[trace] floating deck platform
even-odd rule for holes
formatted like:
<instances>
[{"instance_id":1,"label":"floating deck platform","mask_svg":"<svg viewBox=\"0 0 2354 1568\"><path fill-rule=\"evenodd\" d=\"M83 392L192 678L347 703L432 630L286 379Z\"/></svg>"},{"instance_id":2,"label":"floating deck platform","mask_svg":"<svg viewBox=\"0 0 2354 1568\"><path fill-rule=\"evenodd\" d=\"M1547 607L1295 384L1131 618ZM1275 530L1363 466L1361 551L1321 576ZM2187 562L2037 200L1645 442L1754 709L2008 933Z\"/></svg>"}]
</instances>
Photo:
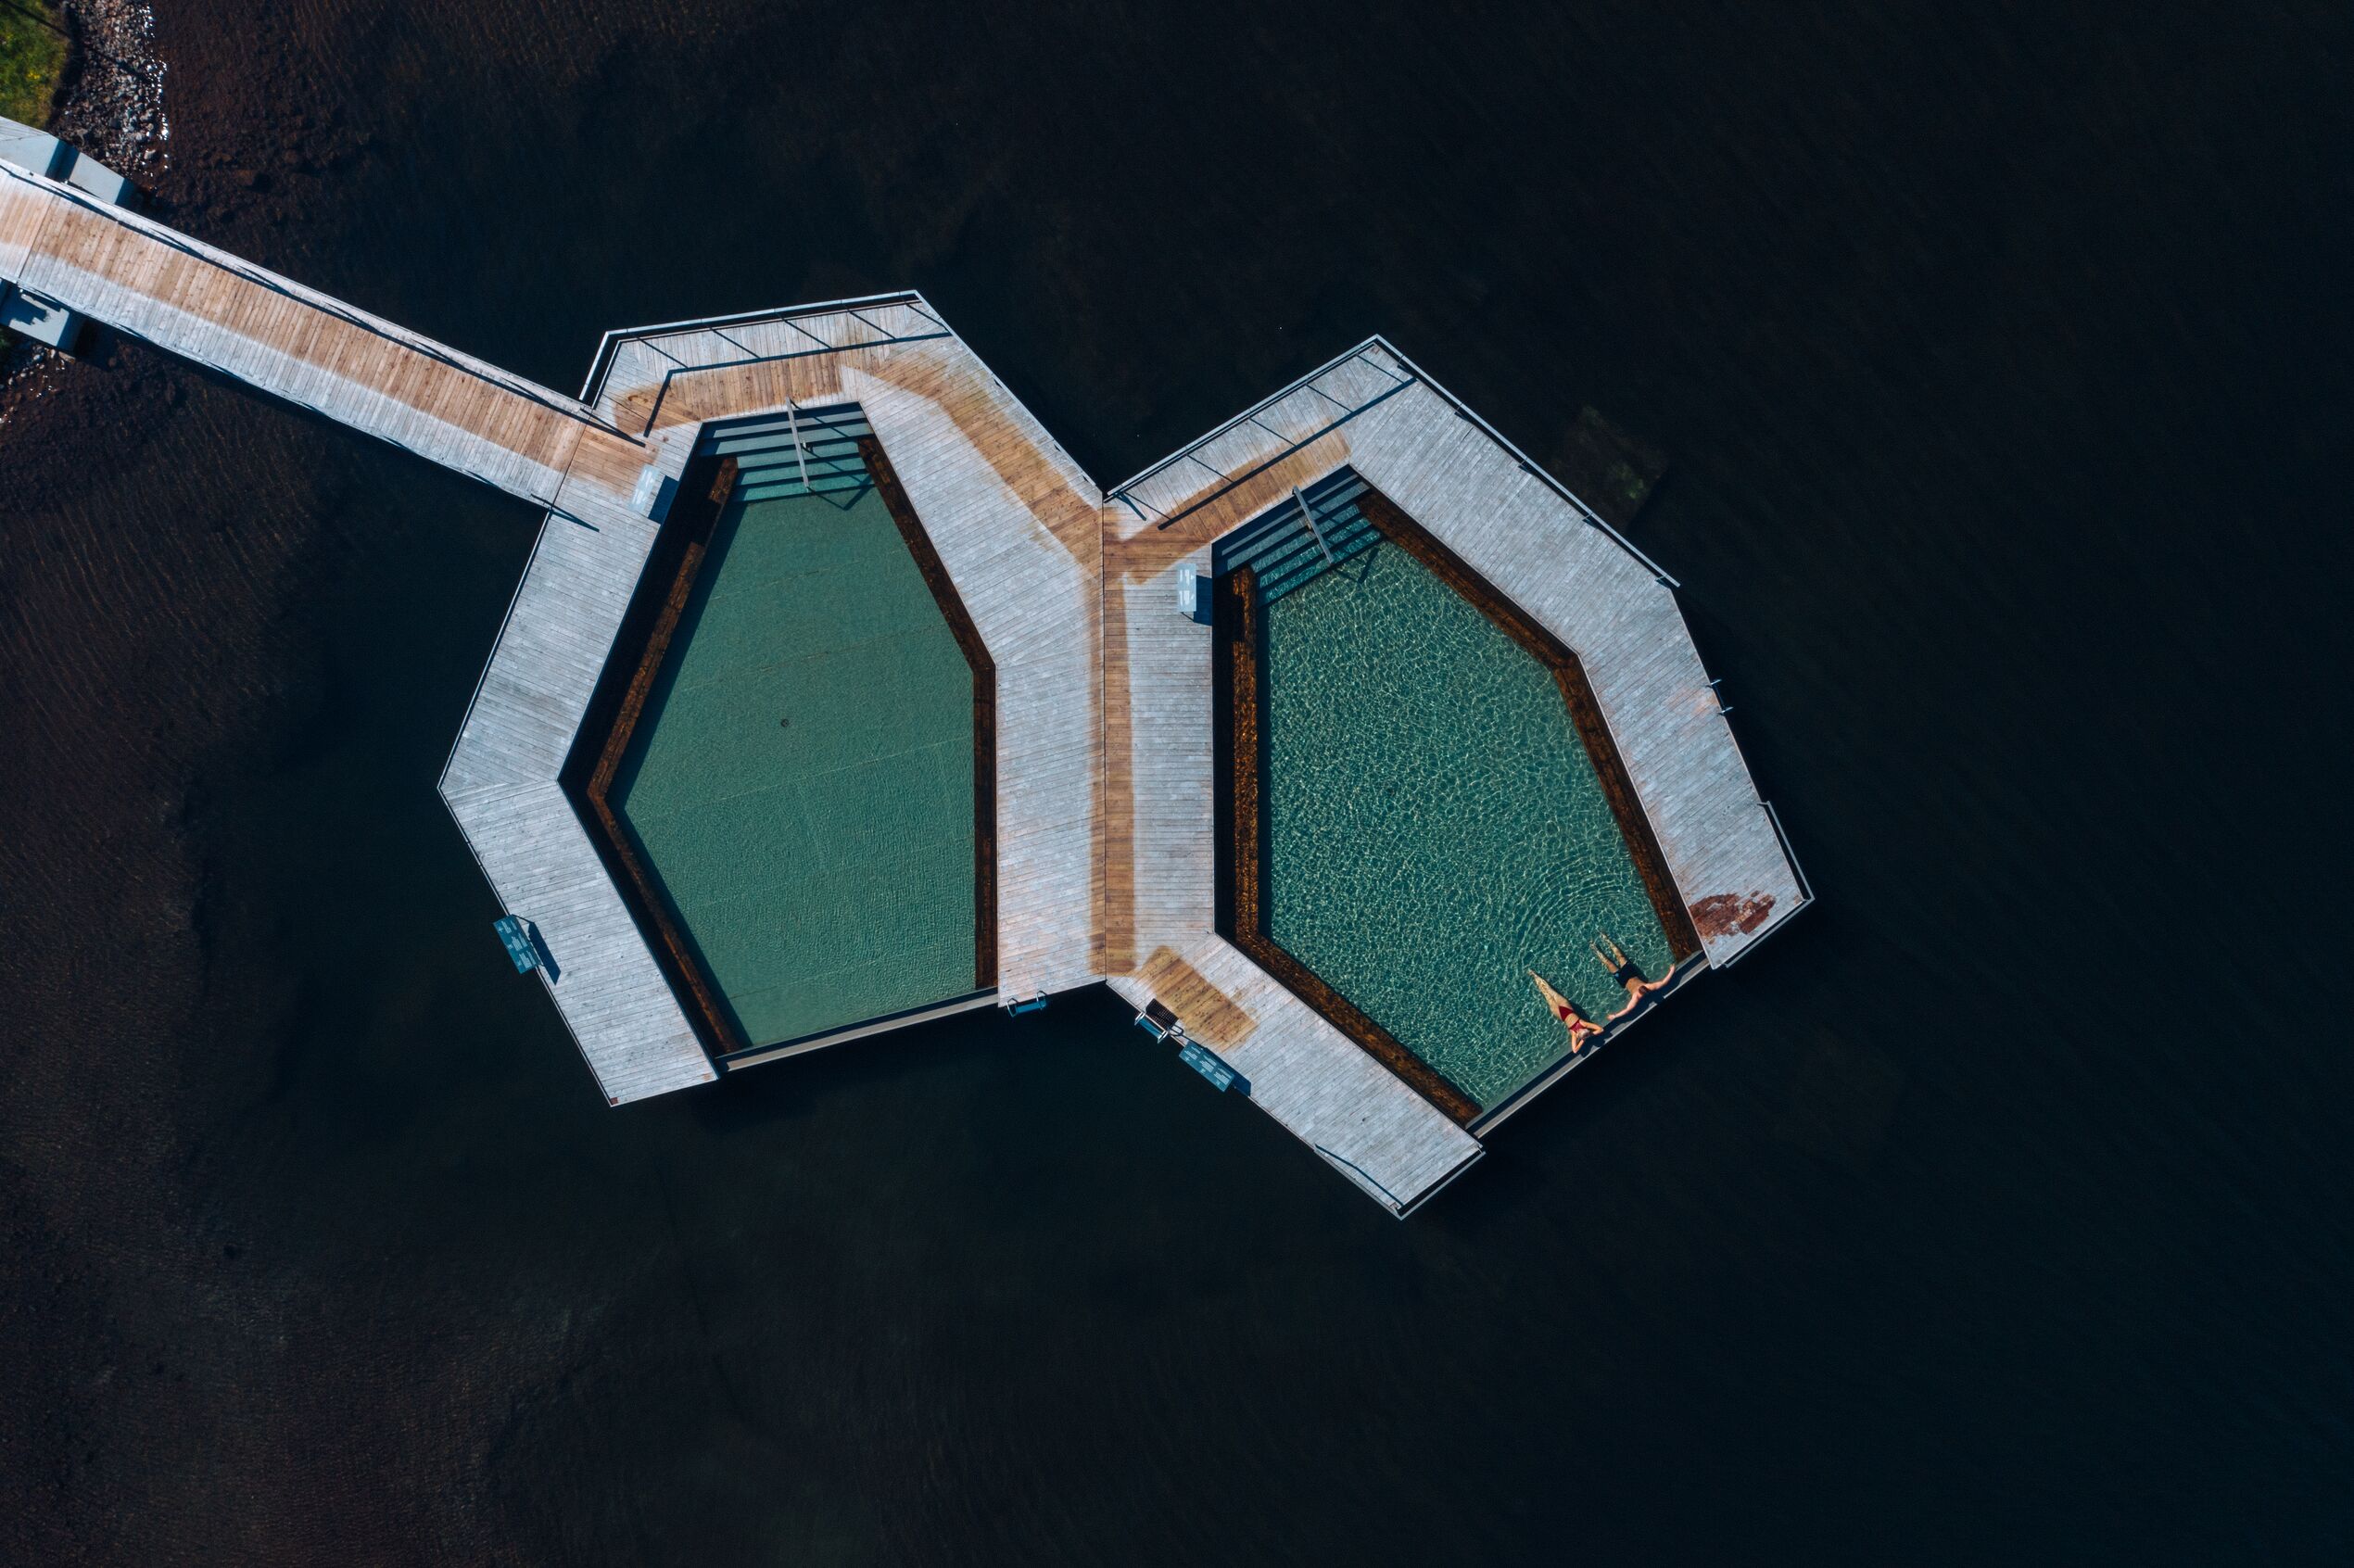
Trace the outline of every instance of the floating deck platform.
<instances>
[{"instance_id":1,"label":"floating deck platform","mask_svg":"<svg viewBox=\"0 0 2354 1568\"><path fill-rule=\"evenodd\" d=\"M1052 993L1107 982L1214 1083L1236 1088L1391 1213L1409 1213L1480 1157L1482 1134L1593 1052L1572 1056L1476 1117L1444 1108L1221 934L1211 586L1221 539L1348 469L1488 586L1491 613L1521 617L1571 653L1700 954L1677 975L1733 964L1812 897L1726 721L1665 574L1385 341L1373 338L1109 491L1086 475L919 295L905 293L609 334L577 398L543 388L204 245L65 182L0 163L0 280L540 506L546 517L440 780L441 792L610 1104L712 1081L725 1070L994 1001L1025 1012ZM779 421L797 443L802 411L854 408L886 462L895 513L968 619L989 755L981 809L984 989L832 1032L729 1054L691 1004L697 967L631 897L584 815L579 748L627 625L659 596L665 520L712 481L702 433L715 422ZM804 450L761 483L816 491Z\"/></svg>"}]
</instances>

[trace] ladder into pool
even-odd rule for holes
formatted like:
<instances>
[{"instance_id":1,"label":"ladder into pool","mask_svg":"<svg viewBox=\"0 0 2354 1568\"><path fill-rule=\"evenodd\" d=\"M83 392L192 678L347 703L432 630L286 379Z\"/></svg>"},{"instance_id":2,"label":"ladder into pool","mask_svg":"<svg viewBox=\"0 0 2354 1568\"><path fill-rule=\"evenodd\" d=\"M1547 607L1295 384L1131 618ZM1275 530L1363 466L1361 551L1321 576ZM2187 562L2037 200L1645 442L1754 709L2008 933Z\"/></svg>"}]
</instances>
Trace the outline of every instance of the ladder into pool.
<instances>
[{"instance_id":1,"label":"ladder into pool","mask_svg":"<svg viewBox=\"0 0 2354 1568\"><path fill-rule=\"evenodd\" d=\"M1372 549L1382 537L1358 508L1357 499L1369 487L1351 471L1344 469L1284 500L1262 521L1244 528L1219 546L1214 568L1221 575L1247 564L1255 570L1260 603L1269 604Z\"/></svg>"},{"instance_id":2,"label":"ladder into pool","mask_svg":"<svg viewBox=\"0 0 2354 1568\"><path fill-rule=\"evenodd\" d=\"M813 410L800 409L719 426L704 437L703 451L737 460L738 478L733 498L747 503L807 495L842 495L845 502L874 483L857 447L859 438L872 434L861 410L854 404Z\"/></svg>"}]
</instances>

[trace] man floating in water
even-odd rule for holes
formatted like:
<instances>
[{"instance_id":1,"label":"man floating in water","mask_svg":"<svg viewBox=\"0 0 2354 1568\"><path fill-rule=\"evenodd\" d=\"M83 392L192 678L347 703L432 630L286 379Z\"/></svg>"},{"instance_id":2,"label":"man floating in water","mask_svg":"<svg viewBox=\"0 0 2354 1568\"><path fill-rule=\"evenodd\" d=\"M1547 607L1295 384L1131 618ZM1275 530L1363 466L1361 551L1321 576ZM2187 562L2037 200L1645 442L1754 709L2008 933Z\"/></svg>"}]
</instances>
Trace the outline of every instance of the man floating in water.
<instances>
[{"instance_id":1,"label":"man floating in water","mask_svg":"<svg viewBox=\"0 0 2354 1568\"><path fill-rule=\"evenodd\" d=\"M1601 1033L1601 1026L1587 1018L1575 1005L1563 996L1540 976L1531 969L1529 973L1555 1016L1568 1029L1573 1055L1580 1051L1588 1038Z\"/></svg>"},{"instance_id":2,"label":"man floating in water","mask_svg":"<svg viewBox=\"0 0 2354 1568\"><path fill-rule=\"evenodd\" d=\"M1589 949L1616 981L1624 985L1629 997L1626 1005L1608 1016L1603 1024L1596 1024L1534 970L1527 971L1557 1019L1564 1025L1570 1035L1572 1054L1577 1054L1589 1040L1604 1032L1604 1025L1629 1017L1674 977L1674 967L1660 980L1648 980L1608 933L1601 933L1599 942L1589 942Z\"/></svg>"},{"instance_id":3,"label":"man floating in water","mask_svg":"<svg viewBox=\"0 0 2354 1568\"><path fill-rule=\"evenodd\" d=\"M1605 932L1601 934L1600 943L1588 943L1596 957L1612 975L1613 980L1624 985L1628 994L1627 1004L1607 1016L1605 1022L1613 1022L1631 1015L1653 993L1663 989L1675 973L1672 964L1667 975L1657 980L1648 980L1614 941Z\"/></svg>"}]
</instances>

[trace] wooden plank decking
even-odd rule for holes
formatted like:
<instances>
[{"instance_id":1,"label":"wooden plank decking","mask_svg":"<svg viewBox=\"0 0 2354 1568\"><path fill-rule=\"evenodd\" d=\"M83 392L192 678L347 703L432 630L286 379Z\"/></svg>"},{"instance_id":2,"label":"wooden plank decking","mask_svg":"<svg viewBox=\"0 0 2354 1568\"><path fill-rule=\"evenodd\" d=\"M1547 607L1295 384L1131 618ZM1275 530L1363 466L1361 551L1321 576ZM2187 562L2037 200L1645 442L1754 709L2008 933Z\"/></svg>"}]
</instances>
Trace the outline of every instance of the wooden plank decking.
<instances>
[{"instance_id":1,"label":"wooden plank decking","mask_svg":"<svg viewBox=\"0 0 2354 1568\"><path fill-rule=\"evenodd\" d=\"M576 493L566 513L548 516L443 774L439 790L504 908L535 923L555 967L541 976L610 1104L619 1104L715 1080L716 1074L558 779L654 537L654 525L611 501Z\"/></svg>"},{"instance_id":2,"label":"wooden plank decking","mask_svg":"<svg viewBox=\"0 0 2354 1568\"><path fill-rule=\"evenodd\" d=\"M1400 357L1376 340L1107 495L1105 570L1108 822L1105 944L1112 986L1139 1005L1156 992L1132 970L1137 953L1172 953L1259 1022L1219 1054L1251 1081L1254 1100L1393 1208L1409 1208L1477 1153L1476 1142L1214 933L1215 845L1209 631L1178 613L1180 572L1206 570L1212 543L1345 463L1357 470L1578 656L1710 962L1725 964L1799 909L1808 897L1727 726L1668 586L1651 565L1551 486Z\"/></svg>"},{"instance_id":3,"label":"wooden plank decking","mask_svg":"<svg viewBox=\"0 0 2354 1568\"><path fill-rule=\"evenodd\" d=\"M1101 493L963 344L916 305L889 303L673 330L610 343L592 398L626 429L641 430L678 464L703 422L781 412L788 404L858 403L996 666L998 992L1016 998L1066 990L1095 980L1097 785L1100 752L1096 613Z\"/></svg>"},{"instance_id":4,"label":"wooden plank decking","mask_svg":"<svg viewBox=\"0 0 2354 1568\"><path fill-rule=\"evenodd\" d=\"M682 330L612 344L592 393L599 412L646 435L648 458L676 477L704 421L773 413L793 404L858 402L996 664L998 986L1009 996L1063 990L1095 980L1095 602L1101 497L957 339L903 308L875 307ZM619 896L563 906L555 927L507 858L563 852L567 868L601 870L567 797L545 787L563 765L654 537L655 527L575 474L548 520L446 771L442 790L509 907L538 921L561 964L569 950L627 977L592 996L551 987L584 1052L615 1102L709 1079L713 1070Z\"/></svg>"},{"instance_id":5,"label":"wooden plank decking","mask_svg":"<svg viewBox=\"0 0 2354 1568\"><path fill-rule=\"evenodd\" d=\"M1247 421L1214 436L1216 463L1194 466L1174 459L1109 493L1106 593L1173 606L1180 563L1198 564L1208 545L1321 476L1350 465L1578 656L1712 964L1727 963L1806 903L1806 894L1723 715L1670 588L1650 565L1563 496L1386 346L1374 341L1343 360L1376 397L1344 417L1329 407L1323 427L1306 437ZM1131 704L1141 704L1151 682L1169 677L1150 661L1130 667ZM1136 852L1156 877L1171 876L1173 847L1166 843ZM1208 831L1207 795L1196 815L1171 837ZM1154 765L1167 769L1183 759L1162 752Z\"/></svg>"},{"instance_id":6,"label":"wooden plank decking","mask_svg":"<svg viewBox=\"0 0 2354 1568\"><path fill-rule=\"evenodd\" d=\"M581 399L545 389L63 185L0 165L0 276L123 332L548 508L548 516L442 778L440 790L506 909L533 920L555 963L541 978L613 1104L712 1080L716 1074L558 780L658 531L631 498L646 464L677 480L705 421L857 402L995 665L997 973L1001 995L1022 998L1105 980L1138 1007L1158 1000L1244 1077L1250 1098L1392 1212L1405 1213L1479 1157L1479 1143L1215 933L1210 632L1178 612L1178 573L1205 567L1214 540L1320 476L1348 463L1577 656L1709 960L1728 963L1809 898L1720 713L1666 579L1386 344L1372 340L1107 494L1091 480L921 299L912 294L609 335Z\"/></svg>"},{"instance_id":7,"label":"wooden plank decking","mask_svg":"<svg viewBox=\"0 0 2354 1568\"><path fill-rule=\"evenodd\" d=\"M548 503L576 462L587 464L602 483L626 494L644 457L639 444L613 430L576 399L550 391L58 183L0 165L0 276L122 332L523 498Z\"/></svg>"}]
</instances>

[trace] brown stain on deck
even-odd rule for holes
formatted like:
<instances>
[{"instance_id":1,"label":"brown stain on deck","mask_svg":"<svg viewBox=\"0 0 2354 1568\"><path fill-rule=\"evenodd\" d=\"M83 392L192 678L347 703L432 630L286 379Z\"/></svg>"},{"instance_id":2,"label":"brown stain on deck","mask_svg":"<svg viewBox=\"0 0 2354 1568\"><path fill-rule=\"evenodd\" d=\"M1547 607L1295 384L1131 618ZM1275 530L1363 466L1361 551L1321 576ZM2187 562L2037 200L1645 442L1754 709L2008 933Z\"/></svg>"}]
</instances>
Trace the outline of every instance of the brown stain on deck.
<instances>
[{"instance_id":1,"label":"brown stain on deck","mask_svg":"<svg viewBox=\"0 0 2354 1568\"><path fill-rule=\"evenodd\" d=\"M1702 951L1700 937L1683 904L1653 828L1641 804L1584 668L1575 651L1487 580L1384 494L1370 486L1356 499L1361 514L1388 541L1399 547L1490 619L1551 674L1636 866L1675 962L1679 963Z\"/></svg>"},{"instance_id":2,"label":"brown stain on deck","mask_svg":"<svg viewBox=\"0 0 2354 1568\"><path fill-rule=\"evenodd\" d=\"M1216 1048L1226 1049L1243 1043L1257 1028L1253 1017L1200 974L1172 949L1165 945L1157 948L1137 972L1137 980L1178 1017L1191 1038Z\"/></svg>"},{"instance_id":3,"label":"brown stain on deck","mask_svg":"<svg viewBox=\"0 0 2354 1568\"><path fill-rule=\"evenodd\" d=\"M1753 891L1748 895L1720 893L1702 898L1691 906L1692 920L1701 936L1716 938L1752 934L1765 923L1777 903L1773 894Z\"/></svg>"}]
</instances>

